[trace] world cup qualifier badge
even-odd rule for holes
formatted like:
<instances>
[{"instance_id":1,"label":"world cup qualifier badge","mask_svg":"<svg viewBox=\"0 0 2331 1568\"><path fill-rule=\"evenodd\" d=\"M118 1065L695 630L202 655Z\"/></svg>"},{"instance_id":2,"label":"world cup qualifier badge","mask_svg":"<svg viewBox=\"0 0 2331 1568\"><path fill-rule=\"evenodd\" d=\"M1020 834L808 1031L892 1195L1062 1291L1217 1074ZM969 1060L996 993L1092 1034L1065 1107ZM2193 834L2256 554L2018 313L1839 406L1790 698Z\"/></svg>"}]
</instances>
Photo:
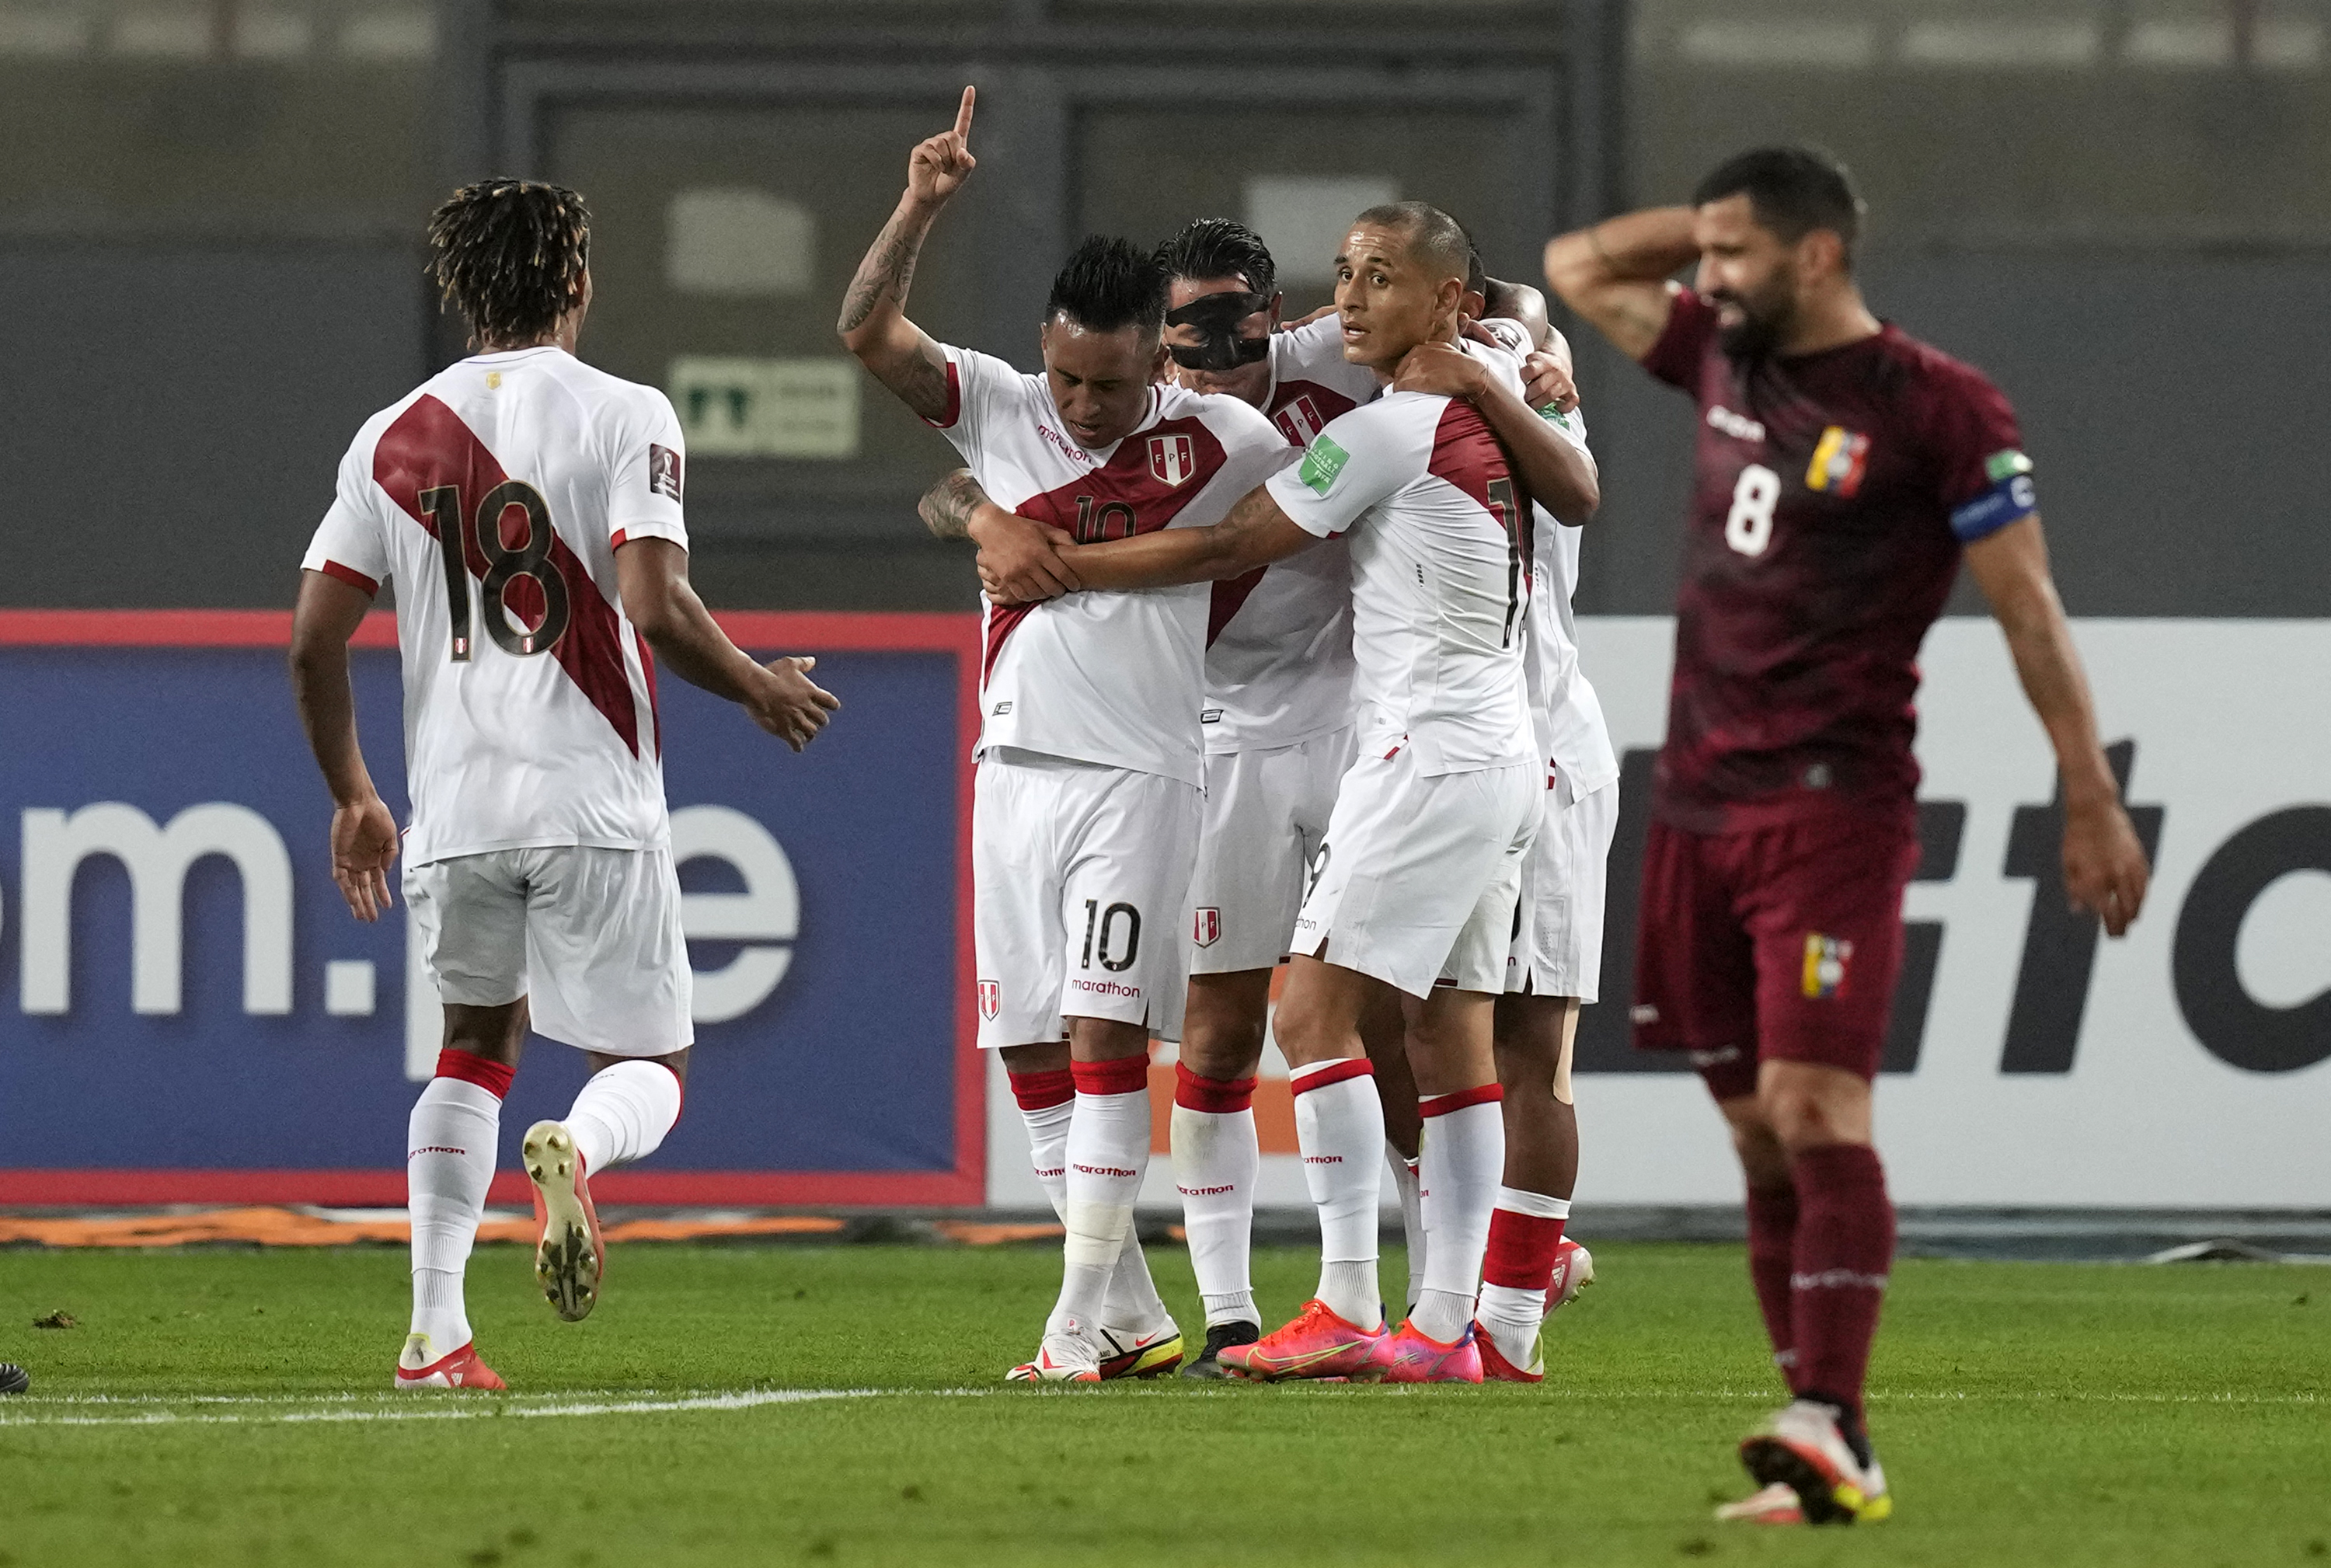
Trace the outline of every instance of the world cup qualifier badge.
<instances>
[{"instance_id":1,"label":"world cup qualifier badge","mask_svg":"<svg viewBox=\"0 0 2331 1568\"><path fill-rule=\"evenodd\" d=\"M1193 942L1199 947L1209 947L1220 939L1222 927L1220 910L1215 908L1198 908L1194 912Z\"/></svg>"},{"instance_id":2,"label":"world cup qualifier badge","mask_svg":"<svg viewBox=\"0 0 2331 1568\"><path fill-rule=\"evenodd\" d=\"M989 980L981 980L976 983L977 1000L981 1016L991 1021L995 1020L1000 1011L1000 987L998 983Z\"/></svg>"},{"instance_id":3,"label":"world cup qualifier badge","mask_svg":"<svg viewBox=\"0 0 2331 1568\"><path fill-rule=\"evenodd\" d=\"M1850 940L1836 938L1815 932L1806 936L1802 971L1802 993L1808 999L1828 999L1841 994L1845 986L1853 945Z\"/></svg>"}]
</instances>

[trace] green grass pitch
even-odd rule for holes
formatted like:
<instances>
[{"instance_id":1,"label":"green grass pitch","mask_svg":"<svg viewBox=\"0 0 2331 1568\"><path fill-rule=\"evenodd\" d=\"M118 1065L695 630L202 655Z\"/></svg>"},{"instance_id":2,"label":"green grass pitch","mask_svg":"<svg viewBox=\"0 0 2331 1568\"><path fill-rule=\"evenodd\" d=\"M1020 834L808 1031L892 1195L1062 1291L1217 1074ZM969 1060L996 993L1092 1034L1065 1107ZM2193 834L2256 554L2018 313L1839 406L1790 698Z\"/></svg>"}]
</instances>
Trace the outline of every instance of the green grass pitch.
<instances>
[{"instance_id":1,"label":"green grass pitch","mask_svg":"<svg viewBox=\"0 0 2331 1568\"><path fill-rule=\"evenodd\" d=\"M1732 1444L1775 1400L1737 1248L1634 1245L1598 1248L1598 1285L1555 1323L1540 1389L1155 1385L1041 1391L1002 1385L1004 1367L1030 1351L1058 1277L1050 1250L640 1246L616 1253L604 1301L585 1325L563 1326L534 1295L523 1249L483 1247L471 1265L472 1321L513 1396L382 1393L404 1326L405 1260L399 1251L0 1252L0 1355L33 1369L33 1393L0 1402L0 1568L371 1563L632 1568L646 1564L1523 1563L2301 1564L2331 1563L2331 1272L2288 1266L2143 1268L1906 1261L1898 1265L1873 1377L1872 1426L1898 1500L1890 1523L1820 1531L1716 1526L1708 1506L1744 1490ZM1267 1251L1257 1274L1273 1323L1299 1305L1314 1264L1299 1251ZM711 1407L702 1395L775 1390L877 1392L855 1396ZM1185 1259L1158 1248L1155 1265L1171 1302L1195 1304ZM61 1308L81 1326L35 1331L32 1319Z\"/></svg>"}]
</instances>

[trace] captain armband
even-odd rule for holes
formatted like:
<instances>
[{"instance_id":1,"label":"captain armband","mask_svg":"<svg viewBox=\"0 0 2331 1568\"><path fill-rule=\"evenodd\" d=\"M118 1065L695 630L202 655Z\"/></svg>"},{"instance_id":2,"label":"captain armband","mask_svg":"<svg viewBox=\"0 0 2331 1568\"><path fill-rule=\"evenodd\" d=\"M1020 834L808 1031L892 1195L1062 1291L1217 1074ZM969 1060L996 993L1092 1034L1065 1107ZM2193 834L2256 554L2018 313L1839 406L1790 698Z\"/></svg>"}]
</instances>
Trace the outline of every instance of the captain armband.
<instances>
[{"instance_id":1,"label":"captain armband","mask_svg":"<svg viewBox=\"0 0 2331 1568\"><path fill-rule=\"evenodd\" d=\"M2010 450L1992 455L1985 462L1985 473L1993 481L1992 486L1951 511L1952 529L1962 543L1971 545L2034 514L2038 509L2030 459L2021 451Z\"/></svg>"}]
</instances>

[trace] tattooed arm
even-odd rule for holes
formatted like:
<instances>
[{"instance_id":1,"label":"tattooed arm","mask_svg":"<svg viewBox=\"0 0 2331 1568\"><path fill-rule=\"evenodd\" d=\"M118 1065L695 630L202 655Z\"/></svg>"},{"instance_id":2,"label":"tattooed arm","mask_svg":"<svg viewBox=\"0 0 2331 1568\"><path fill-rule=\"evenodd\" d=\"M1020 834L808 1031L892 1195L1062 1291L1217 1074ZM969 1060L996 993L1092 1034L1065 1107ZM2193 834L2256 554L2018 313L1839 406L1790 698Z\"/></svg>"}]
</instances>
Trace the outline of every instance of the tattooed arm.
<instances>
[{"instance_id":1,"label":"tattooed arm","mask_svg":"<svg viewBox=\"0 0 2331 1568\"><path fill-rule=\"evenodd\" d=\"M919 143L910 156L908 185L895 211L860 264L847 293L837 328L845 347L881 382L919 415L933 422L947 417L946 359L937 345L903 313L918 253L938 213L976 165L966 146L976 90L966 88L954 129Z\"/></svg>"},{"instance_id":2,"label":"tattooed arm","mask_svg":"<svg viewBox=\"0 0 2331 1568\"><path fill-rule=\"evenodd\" d=\"M968 470L957 470L940 480L921 499L918 511L934 537L948 540L970 539L980 546L978 560L983 575L991 575L1003 591L1002 603L1033 603L1080 590L1082 582L1056 555L1054 546L1069 542L1069 535L998 507L991 500Z\"/></svg>"}]
</instances>

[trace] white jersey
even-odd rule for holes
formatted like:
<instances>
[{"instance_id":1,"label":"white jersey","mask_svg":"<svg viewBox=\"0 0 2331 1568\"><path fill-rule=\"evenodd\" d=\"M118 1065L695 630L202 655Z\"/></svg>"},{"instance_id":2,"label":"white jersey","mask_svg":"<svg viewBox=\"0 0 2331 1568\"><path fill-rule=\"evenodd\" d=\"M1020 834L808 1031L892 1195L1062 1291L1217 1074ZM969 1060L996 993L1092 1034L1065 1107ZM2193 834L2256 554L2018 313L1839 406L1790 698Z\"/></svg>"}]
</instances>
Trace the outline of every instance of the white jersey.
<instances>
[{"instance_id":1,"label":"white jersey","mask_svg":"<svg viewBox=\"0 0 2331 1568\"><path fill-rule=\"evenodd\" d=\"M404 846L408 866L495 850L557 846L645 850L669 841L652 671L646 646L623 615L614 552L628 537L687 542L680 505L683 442L672 407L660 391L619 380L547 346L471 357L450 366L364 425L340 464L336 499L315 534L303 565L366 588L395 583L412 822Z\"/></svg>"},{"instance_id":2,"label":"white jersey","mask_svg":"<svg viewBox=\"0 0 2331 1568\"><path fill-rule=\"evenodd\" d=\"M1552 613L1553 632L1566 652L1567 674L1551 708L1539 708L1542 746L1551 764L1558 799L1565 806L1617 780L1621 770L1599 698L1578 660L1574 599L1577 584L1583 528L1562 527L1542 508L1536 508L1537 588L1534 595L1533 636L1540 630L1534 605L1541 597ZM1584 446L1584 428L1575 411L1568 418L1576 427L1575 439Z\"/></svg>"},{"instance_id":3,"label":"white jersey","mask_svg":"<svg viewBox=\"0 0 2331 1568\"><path fill-rule=\"evenodd\" d=\"M1580 670L1572 599L1577 585L1582 528L1562 526L1545 507L1534 504L1531 586L1526 671L1541 752L1551 764L1555 783L1565 803L1616 778L1617 767L1597 698ZM1583 416L1575 411L1564 415L1549 408L1539 413L1565 440L1591 459Z\"/></svg>"},{"instance_id":4,"label":"white jersey","mask_svg":"<svg viewBox=\"0 0 2331 1568\"><path fill-rule=\"evenodd\" d=\"M1206 668L1208 694L1204 717L1205 749L1212 755L1296 746L1351 723L1353 670L1348 552L1342 540L1333 540L1291 558L1213 585ZM1293 450L1302 448L1335 418L1380 395L1381 385L1373 371L1344 359L1339 319L1333 316L1270 338L1270 380L1263 408Z\"/></svg>"},{"instance_id":5,"label":"white jersey","mask_svg":"<svg viewBox=\"0 0 2331 1568\"><path fill-rule=\"evenodd\" d=\"M1268 488L1296 524L1324 539L1350 529L1360 755L1380 756L1411 747L1422 776L1534 763L1537 750L1522 666L1527 583L1519 489L1487 423L1469 402L1395 392L1333 420L1311 443L1300 465L1275 476ZM1513 355L1466 344L1518 393L1518 363Z\"/></svg>"},{"instance_id":6,"label":"white jersey","mask_svg":"<svg viewBox=\"0 0 2331 1568\"><path fill-rule=\"evenodd\" d=\"M1134 432L1108 448L1084 449L1068 433L1042 375L1024 375L999 358L949 347L947 417L937 423L993 502L1093 543L1175 527L1210 526L1290 457L1285 442L1262 414L1236 398L1152 386L1148 411ZM1170 777L1202 788L1201 716L1211 584L1135 591L1080 593L1031 606L985 605L981 735L976 754L1004 746Z\"/></svg>"}]
</instances>

